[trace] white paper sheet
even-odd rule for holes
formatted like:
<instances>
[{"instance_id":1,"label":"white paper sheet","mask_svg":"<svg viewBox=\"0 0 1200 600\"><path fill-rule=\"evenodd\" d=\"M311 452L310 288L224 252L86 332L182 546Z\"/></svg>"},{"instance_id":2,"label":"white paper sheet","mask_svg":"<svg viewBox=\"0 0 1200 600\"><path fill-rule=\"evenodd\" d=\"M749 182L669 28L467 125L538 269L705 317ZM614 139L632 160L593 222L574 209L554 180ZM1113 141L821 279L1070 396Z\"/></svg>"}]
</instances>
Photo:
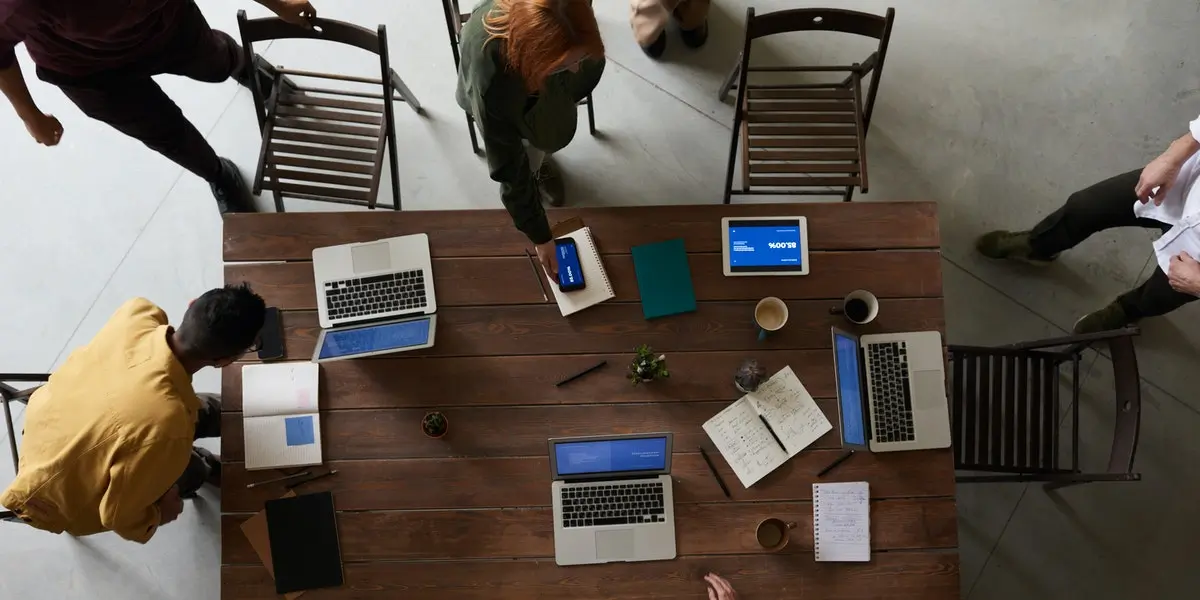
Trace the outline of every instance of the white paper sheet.
<instances>
[{"instance_id":1,"label":"white paper sheet","mask_svg":"<svg viewBox=\"0 0 1200 600\"><path fill-rule=\"evenodd\" d=\"M319 415L314 413L310 415L269 416L245 418L243 423L244 435L245 469L250 470L316 465L322 464L321 441ZM294 434L290 445L287 429L287 419L311 419L311 437L305 437L298 440Z\"/></svg>"},{"instance_id":2,"label":"white paper sheet","mask_svg":"<svg viewBox=\"0 0 1200 600\"><path fill-rule=\"evenodd\" d=\"M247 365L242 368L243 416L243 430L245 454L245 469L250 470L322 464L318 404L319 365L311 362L288 362L272 364Z\"/></svg>"},{"instance_id":3,"label":"white paper sheet","mask_svg":"<svg viewBox=\"0 0 1200 600\"><path fill-rule=\"evenodd\" d=\"M285 363L247 365L242 368L243 408L244 417L270 416L275 415L316 413L318 409L318 387L319 365L311 362L289 362Z\"/></svg>"},{"instance_id":4,"label":"white paper sheet","mask_svg":"<svg viewBox=\"0 0 1200 600\"><path fill-rule=\"evenodd\" d=\"M866 562L870 560L870 534L869 487L867 482L813 484L814 538L815 561L820 562Z\"/></svg>"}]
</instances>

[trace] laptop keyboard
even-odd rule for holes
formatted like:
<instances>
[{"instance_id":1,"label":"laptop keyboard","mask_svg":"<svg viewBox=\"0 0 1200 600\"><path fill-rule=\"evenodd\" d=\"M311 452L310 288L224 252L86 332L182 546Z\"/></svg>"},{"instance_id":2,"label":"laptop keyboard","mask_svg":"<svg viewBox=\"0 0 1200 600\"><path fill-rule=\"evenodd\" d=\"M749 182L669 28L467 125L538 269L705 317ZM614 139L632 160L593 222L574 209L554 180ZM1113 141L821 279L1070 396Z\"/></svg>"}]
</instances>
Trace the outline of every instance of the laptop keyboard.
<instances>
[{"instance_id":1,"label":"laptop keyboard","mask_svg":"<svg viewBox=\"0 0 1200 600\"><path fill-rule=\"evenodd\" d=\"M868 385L870 386L874 412L874 441L879 442L903 442L915 440L914 431L912 401L905 342L887 342L866 345L870 368Z\"/></svg>"},{"instance_id":2,"label":"laptop keyboard","mask_svg":"<svg viewBox=\"0 0 1200 600\"><path fill-rule=\"evenodd\" d=\"M414 269L396 273L326 282L324 286L329 317L331 320L378 314L386 314L405 311L415 311L427 307L423 269Z\"/></svg>"},{"instance_id":3,"label":"laptop keyboard","mask_svg":"<svg viewBox=\"0 0 1200 600\"><path fill-rule=\"evenodd\" d=\"M578 527L665 522L664 492L662 482L619 484L584 484L561 487L562 527Z\"/></svg>"}]
</instances>

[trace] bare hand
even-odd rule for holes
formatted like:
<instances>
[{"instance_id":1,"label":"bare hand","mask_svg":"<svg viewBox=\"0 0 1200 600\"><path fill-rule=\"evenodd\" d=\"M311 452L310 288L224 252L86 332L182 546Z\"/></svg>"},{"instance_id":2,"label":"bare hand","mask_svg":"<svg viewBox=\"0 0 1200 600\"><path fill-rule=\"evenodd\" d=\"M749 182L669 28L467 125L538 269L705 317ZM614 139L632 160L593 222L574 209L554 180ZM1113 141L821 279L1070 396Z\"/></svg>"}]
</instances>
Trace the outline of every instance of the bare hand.
<instances>
[{"instance_id":1,"label":"bare hand","mask_svg":"<svg viewBox=\"0 0 1200 600\"><path fill-rule=\"evenodd\" d=\"M160 512L160 526L165 525L175 520L181 513L183 509L183 502L180 496L178 486L174 484L161 499L157 502Z\"/></svg>"},{"instance_id":2,"label":"bare hand","mask_svg":"<svg viewBox=\"0 0 1200 600\"><path fill-rule=\"evenodd\" d=\"M556 244L553 239L549 242L536 246L536 252L539 259L547 271L552 277L557 278Z\"/></svg>"},{"instance_id":3,"label":"bare hand","mask_svg":"<svg viewBox=\"0 0 1200 600\"><path fill-rule=\"evenodd\" d=\"M1142 203L1146 203L1152 199L1156 205L1161 205L1166 196L1167 191L1173 186L1179 174L1181 163L1167 153L1165 153L1149 163L1142 171L1138 182L1135 188L1135 194Z\"/></svg>"},{"instance_id":4,"label":"bare hand","mask_svg":"<svg viewBox=\"0 0 1200 600\"><path fill-rule=\"evenodd\" d=\"M63 127L59 121L52 115L39 113L25 122L26 128L34 139L40 144L48 146L54 146L58 144L61 138L63 131Z\"/></svg>"},{"instance_id":5,"label":"bare hand","mask_svg":"<svg viewBox=\"0 0 1200 600\"><path fill-rule=\"evenodd\" d=\"M312 26L311 21L317 17L317 12L315 8L308 0L274 0L266 5L281 19L291 24L309 28Z\"/></svg>"},{"instance_id":6,"label":"bare hand","mask_svg":"<svg viewBox=\"0 0 1200 600\"><path fill-rule=\"evenodd\" d=\"M713 573L709 573L704 579L708 584L708 596L710 600L737 600L737 594L727 580Z\"/></svg>"},{"instance_id":7,"label":"bare hand","mask_svg":"<svg viewBox=\"0 0 1200 600\"><path fill-rule=\"evenodd\" d=\"M1172 288L1179 292L1200 297L1200 263L1186 252L1182 252L1171 260L1169 265L1168 280Z\"/></svg>"}]
</instances>

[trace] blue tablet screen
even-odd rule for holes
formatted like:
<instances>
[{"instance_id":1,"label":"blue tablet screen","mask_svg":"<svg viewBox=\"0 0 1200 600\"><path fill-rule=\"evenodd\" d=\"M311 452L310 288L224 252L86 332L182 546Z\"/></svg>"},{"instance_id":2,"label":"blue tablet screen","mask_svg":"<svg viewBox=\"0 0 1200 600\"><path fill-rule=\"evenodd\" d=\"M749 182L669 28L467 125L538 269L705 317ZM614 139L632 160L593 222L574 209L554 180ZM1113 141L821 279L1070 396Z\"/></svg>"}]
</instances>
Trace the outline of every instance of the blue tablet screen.
<instances>
[{"instance_id":1,"label":"blue tablet screen","mask_svg":"<svg viewBox=\"0 0 1200 600\"><path fill-rule=\"evenodd\" d=\"M320 359L337 358L388 350L395 350L427 344L430 334L430 317L413 320L337 330L327 331L319 355Z\"/></svg>"},{"instance_id":2,"label":"blue tablet screen","mask_svg":"<svg viewBox=\"0 0 1200 600\"><path fill-rule=\"evenodd\" d=\"M730 267L732 272L791 271L803 271L802 257L803 247L801 236L801 222L795 218L771 220L730 220L728 228Z\"/></svg>"}]
</instances>

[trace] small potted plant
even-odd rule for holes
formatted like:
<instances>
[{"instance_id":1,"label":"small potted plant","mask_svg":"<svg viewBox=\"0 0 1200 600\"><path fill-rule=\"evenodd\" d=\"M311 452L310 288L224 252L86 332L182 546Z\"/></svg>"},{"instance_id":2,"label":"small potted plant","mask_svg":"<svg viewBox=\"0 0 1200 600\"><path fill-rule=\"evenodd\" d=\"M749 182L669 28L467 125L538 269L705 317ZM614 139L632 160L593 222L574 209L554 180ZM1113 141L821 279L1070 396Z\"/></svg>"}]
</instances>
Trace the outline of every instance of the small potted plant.
<instances>
[{"instance_id":1,"label":"small potted plant","mask_svg":"<svg viewBox=\"0 0 1200 600\"><path fill-rule=\"evenodd\" d=\"M741 393L750 393L755 391L763 381L766 375L765 369L755 359L745 359L735 374L734 380L735 386Z\"/></svg>"},{"instance_id":2,"label":"small potted plant","mask_svg":"<svg viewBox=\"0 0 1200 600\"><path fill-rule=\"evenodd\" d=\"M654 351L647 345L643 344L636 348L636 354L630 366L629 377L633 385L669 377L670 375L666 362L665 355L655 355Z\"/></svg>"},{"instance_id":3,"label":"small potted plant","mask_svg":"<svg viewBox=\"0 0 1200 600\"><path fill-rule=\"evenodd\" d=\"M448 421L445 415L438 411L432 411L425 414L421 423L422 432L429 437L437 439L442 437L448 432Z\"/></svg>"}]
</instances>

